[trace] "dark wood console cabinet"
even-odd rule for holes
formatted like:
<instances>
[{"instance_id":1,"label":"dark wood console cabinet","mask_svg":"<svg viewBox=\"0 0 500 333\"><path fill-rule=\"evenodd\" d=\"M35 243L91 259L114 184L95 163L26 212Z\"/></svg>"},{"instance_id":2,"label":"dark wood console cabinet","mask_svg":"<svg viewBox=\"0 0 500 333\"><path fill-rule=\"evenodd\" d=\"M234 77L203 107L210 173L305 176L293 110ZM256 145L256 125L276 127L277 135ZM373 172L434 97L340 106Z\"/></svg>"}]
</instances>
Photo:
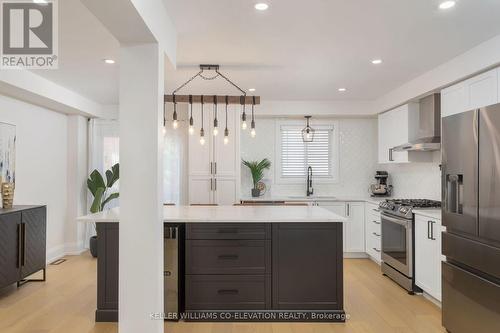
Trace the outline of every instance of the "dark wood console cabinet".
<instances>
[{"instance_id":1,"label":"dark wood console cabinet","mask_svg":"<svg viewBox=\"0 0 500 333\"><path fill-rule=\"evenodd\" d=\"M10 209L0 209L0 288L2 288L15 283L19 286L26 282L33 281L45 281L46 255L46 206L15 206ZM43 269L43 279L27 279L25 278Z\"/></svg>"}]
</instances>

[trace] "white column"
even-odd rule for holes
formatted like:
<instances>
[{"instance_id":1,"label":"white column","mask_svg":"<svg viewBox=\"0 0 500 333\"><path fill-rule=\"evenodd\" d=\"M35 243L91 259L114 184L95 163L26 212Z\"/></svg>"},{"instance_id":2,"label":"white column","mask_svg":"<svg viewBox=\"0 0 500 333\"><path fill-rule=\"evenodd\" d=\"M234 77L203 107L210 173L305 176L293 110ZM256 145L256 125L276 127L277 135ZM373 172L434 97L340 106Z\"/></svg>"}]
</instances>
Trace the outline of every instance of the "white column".
<instances>
[{"instance_id":1,"label":"white column","mask_svg":"<svg viewBox=\"0 0 500 333\"><path fill-rule=\"evenodd\" d=\"M87 190L86 182L87 176L87 157L88 153L87 144L87 118L79 115L68 115L68 130L67 157L68 155L67 166L68 170L67 175L67 195L68 199L67 203L68 217L65 226L65 254L77 255L83 251L85 242L84 238L85 232L84 233L85 225L76 221L77 217L87 214L86 206Z\"/></svg>"},{"instance_id":2,"label":"white column","mask_svg":"<svg viewBox=\"0 0 500 333\"><path fill-rule=\"evenodd\" d=\"M119 237L119 333L136 333L141 332L156 333L163 332L163 320L153 320L150 314L163 313L163 234L161 193L162 189L162 122L164 75L164 57L157 44L135 44L121 46L119 63L120 69L119 107L120 117L120 214Z\"/></svg>"}]
</instances>

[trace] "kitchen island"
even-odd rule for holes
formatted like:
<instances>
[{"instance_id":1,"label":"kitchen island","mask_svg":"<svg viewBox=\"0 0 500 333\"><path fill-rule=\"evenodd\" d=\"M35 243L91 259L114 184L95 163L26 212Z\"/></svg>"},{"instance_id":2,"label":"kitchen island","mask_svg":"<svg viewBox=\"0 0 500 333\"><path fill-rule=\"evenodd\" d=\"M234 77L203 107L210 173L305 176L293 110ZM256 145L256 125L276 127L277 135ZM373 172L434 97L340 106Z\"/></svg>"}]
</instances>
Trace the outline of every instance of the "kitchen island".
<instances>
[{"instance_id":1,"label":"kitchen island","mask_svg":"<svg viewBox=\"0 0 500 333\"><path fill-rule=\"evenodd\" d=\"M345 320L343 305L343 277L342 224L346 219L320 207L296 206L167 206L163 208L165 230L175 225L179 228L180 245L179 278L180 283L179 310L181 317L186 320L233 321L333 321L341 322ZM118 277L119 207L108 211L81 217L79 221L96 223L98 239L98 289L96 321L116 321L118 317ZM165 313L166 318L171 318L171 314Z\"/></svg>"}]
</instances>

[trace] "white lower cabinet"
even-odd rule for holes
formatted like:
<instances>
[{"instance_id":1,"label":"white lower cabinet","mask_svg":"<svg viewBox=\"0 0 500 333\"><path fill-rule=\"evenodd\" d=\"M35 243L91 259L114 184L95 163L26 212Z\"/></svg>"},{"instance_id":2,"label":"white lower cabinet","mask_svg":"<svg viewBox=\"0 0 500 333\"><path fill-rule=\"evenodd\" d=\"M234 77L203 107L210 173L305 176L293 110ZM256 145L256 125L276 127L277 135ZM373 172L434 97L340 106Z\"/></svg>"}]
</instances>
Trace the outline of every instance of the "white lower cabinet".
<instances>
[{"instance_id":1,"label":"white lower cabinet","mask_svg":"<svg viewBox=\"0 0 500 333\"><path fill-rule=\"evenodd\" d=\"M380 264L381 260L381 219L380 212L378 208L378 205L370 203L366 203L365 208L365 231L366 253L375 261Z\"/></svg>"},{"instance_id":2,"label":"white lower cabinet","mask_svg":"<svg viewBox=\"0 0 500 333\"><path fill-rule=\"evenodd\" d=\"M319 202L316 204L339 215L346 217L348 220L343 226L343 248L345 253L365 254L365 213L364 202Z\"/></svg>"},{"instance_id":3,"label":"white lower cabinet","mask_svg":"<svg viewBox=\"0 0 500 333\"><path fill-rule=\"evenodd\" d=\"M441 302L441 263L442 259L441 248L441 234L442 230L441 221L437 219L433 219L416 214L415 217L415 283L428 294Z\"/></svg>"}]
</instances>

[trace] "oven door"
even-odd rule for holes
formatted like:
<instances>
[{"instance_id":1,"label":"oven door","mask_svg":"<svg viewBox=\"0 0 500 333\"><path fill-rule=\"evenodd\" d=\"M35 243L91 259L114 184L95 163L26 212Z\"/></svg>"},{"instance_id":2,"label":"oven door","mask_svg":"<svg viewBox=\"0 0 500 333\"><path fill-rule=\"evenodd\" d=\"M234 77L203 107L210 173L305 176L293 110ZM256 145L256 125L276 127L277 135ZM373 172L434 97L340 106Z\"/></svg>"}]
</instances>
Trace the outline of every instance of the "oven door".
<instances>
[{"instance_id":1,"label":"oven door","mask_svg":"<svg viewBox=\"0 0 500 333\"><path fill-rule=\"evenodd\" d=\"M384 214L381 214L382 230L382 251L381 260L408 277L411 278L413 274L412 241L412 221L406 219L398 218Z\"/></svg>"}]
</instances>

